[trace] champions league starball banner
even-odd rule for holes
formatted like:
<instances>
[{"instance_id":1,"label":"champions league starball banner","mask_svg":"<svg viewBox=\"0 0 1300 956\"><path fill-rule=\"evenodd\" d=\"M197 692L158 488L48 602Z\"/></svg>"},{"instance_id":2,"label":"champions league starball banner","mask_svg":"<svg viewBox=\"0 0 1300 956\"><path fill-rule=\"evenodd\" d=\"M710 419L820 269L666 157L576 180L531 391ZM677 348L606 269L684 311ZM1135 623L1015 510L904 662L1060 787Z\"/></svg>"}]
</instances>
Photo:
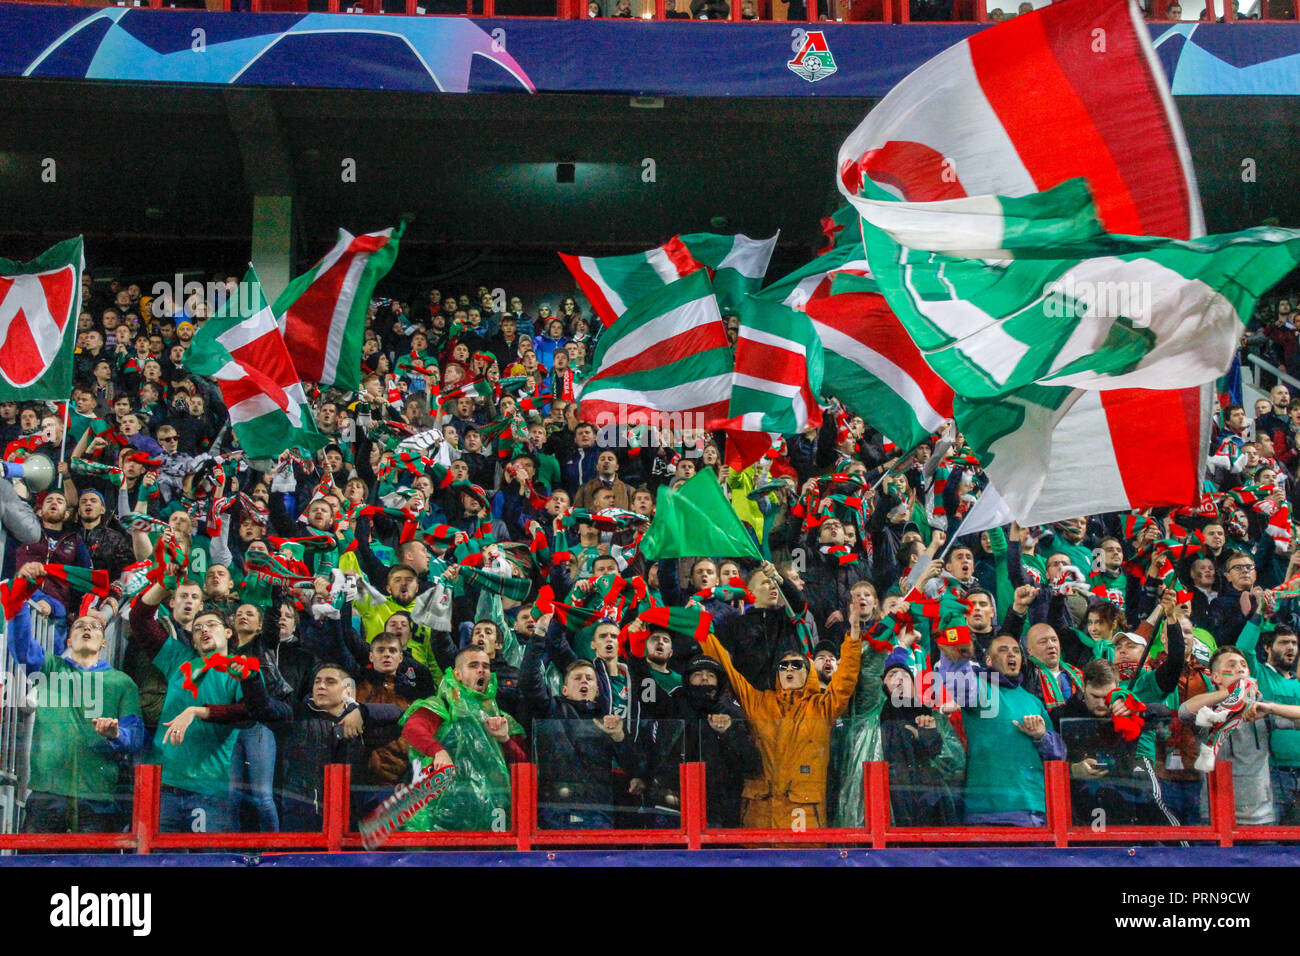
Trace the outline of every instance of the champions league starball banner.
<instances>
[{"instance_id":1,"label":"champions league starball banner","mask_svg":"<svg viewBox=\"0 0 1300 956\"><path fill-rule=\"evenodd\" d=\"M880 97L921 63L988 24L827 24L697 22L381 16L337 14L261 14L119 8L98 9L0 3L0 76L267 87L335 88L443 93L559 92L661 96L820 97ZM1202 24L1150 23L1155 48L1176 95L1300 95L1300 23Z\"/></svg>"}]
</instances>

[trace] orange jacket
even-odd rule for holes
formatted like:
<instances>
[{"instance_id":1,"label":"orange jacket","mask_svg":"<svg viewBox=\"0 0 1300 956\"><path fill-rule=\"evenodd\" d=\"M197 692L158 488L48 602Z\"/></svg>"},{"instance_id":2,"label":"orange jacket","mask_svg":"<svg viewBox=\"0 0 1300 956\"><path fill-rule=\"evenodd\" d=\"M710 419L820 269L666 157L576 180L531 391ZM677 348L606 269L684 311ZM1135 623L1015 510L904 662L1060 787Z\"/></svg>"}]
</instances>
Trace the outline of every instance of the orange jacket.
<instances>
[{"instance_id":1,"label":"orange jacket","mask_svg":"<svg viewBox=\"0 0 1300 956\"><path fill-rule=\"evenodd\" d=\"M710 632L701 644L704 653L720 662L726 671L734 694L744 710L764 765L764 778L746 780L743 797L747 799L784 798L795 803L824 803L831 732L835 721L848 707L855 689L861 665L862 642L847 635L842 643L840 664L827 687L823 688L815 670L809 667L807 683L798 691L778 690L760 691L753 687L733 666L728 652Z\"/></svg>"}]
</instances>

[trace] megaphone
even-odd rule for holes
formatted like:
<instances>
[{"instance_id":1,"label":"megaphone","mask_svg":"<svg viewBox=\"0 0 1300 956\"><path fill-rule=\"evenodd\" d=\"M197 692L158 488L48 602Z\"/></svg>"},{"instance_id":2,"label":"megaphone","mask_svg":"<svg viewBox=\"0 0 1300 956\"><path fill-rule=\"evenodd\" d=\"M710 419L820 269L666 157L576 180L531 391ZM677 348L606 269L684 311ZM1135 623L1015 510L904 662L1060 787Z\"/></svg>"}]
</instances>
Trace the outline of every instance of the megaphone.
<instances>
[{"instance_id":1,"label":"megaphone","mask_svg":"<svg viewBox=\"0 0 1300 956\"><path fill-rule=\"evenodd\" d=\"M30 454L22 461L0 461L4 476L11 479L21 478L32 493L38 493L47 489L54 483L55 470L52 462L46 456L38 454Z\"/></svg>"}]
</instances>

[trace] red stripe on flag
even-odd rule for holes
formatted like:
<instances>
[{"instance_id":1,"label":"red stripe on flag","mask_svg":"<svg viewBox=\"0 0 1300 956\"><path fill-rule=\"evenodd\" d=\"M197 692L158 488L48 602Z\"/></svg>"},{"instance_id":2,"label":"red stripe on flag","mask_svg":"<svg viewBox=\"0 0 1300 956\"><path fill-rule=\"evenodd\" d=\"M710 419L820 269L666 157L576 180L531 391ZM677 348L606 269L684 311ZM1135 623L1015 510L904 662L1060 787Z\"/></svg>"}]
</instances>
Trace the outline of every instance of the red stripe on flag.
<instances>
[{"instance_id":1,"label":"red stripe on flag","mask_svg":"<svg viewBox=\"0 0 1300 956\"><path fill-rule=\"evenodd\" d=\"M692 256L687 246L681 241L680 237L675 236L660 247L665 253L675 268L679 278L683 277L705 266Z\"/></svg>"},{"instance_id":2,"label":"red stripe on flag","mask_svg":"<svg viewBox=\"0 0 1300 956\"><path fill-rule=\"evenodd\" d=\"M561 253L557 253L569 270L582 291L606 327L611 326L618 317L599 284L584 270L577 256Z\"/></svg>"},{"instance_id":3,"label":"red stripe on flag","mask_svg":"<svg viewBox=\"0 0 1300 956\"><path fill-rule=\"evenodd\" d=\"M278 328L271 327L266 333L231 351L232 359L245 368L256 369L265 377L279 385L281 389L287 389L300 381L286 346L279 333Z\"/></svg>"},{"instance_id":4,"label":"red stripe on flag","mask_svg":"<svg viewBox=\"0 0 1300 956\"><path fill-rule=\"evenodd\" d=\"M967 193L957 177L955 169L940 152L924 144L911 141L891 141L879 149L869 150L860 160L861 167L868 172L873 181L894 186L910 201L934 201L966 197Z\"/></svg>"},{"instance_id":5,"label":"red stripe on flag","mask_svg":"<svg viewBox=\"0 0 1300 956\"><path fill-rule=\"evenodd\" d=\"M654 349L623 360L611 366L603 367L586 383L589 388L593 383L628 374L661 368L671 363L692 357L706 351L727 347L725 328L720 321L711 321L704 325L695 327L671 337L665 341L655 345Z\"/></svg>"},{"instance_id":6,"label":"red stripe on flag","mask_svg":"<svg viewBox=\"0 0 1300 956\"><path fill-rule=\"evenodd\" d=\"M1200 499L1197 486L1200 422L1199 389L1175 390L1118 389L1101 391L1100 395L1125 492L1131 507L1195 504Z\"/></svg>"},{"instance_id":7,"label":"red stripe on flag","mask_svg":"<svg viewBox=\"0 0 1300 956\"><path fill-rule=\"evenodd\" d=\"M736 360L736 372L766 380L796 386L807 382L807 365L805 356L782 347L742 337L738 341Z\"/></svg>"},{"instance_id":8,"label":"red stripe on flag","mask_svg":"<svg viewBox=\"0 0 1300 956\"><path fill-rule=\"evenodd\" d=\"M319 381L323 373L327 344L336 306L341 294L342 283L358 254L370 254L384 247L390 237L374 235L355 236L348 248L324 274L317 275L286 313L284 338L293 355L300 378L310 381Z\"/></svg>"},{"instance_id":9,"label":"red stripe on flag","mask_svg":"<svg viewBox=\"0 0 1300 956\"><path fill-rule=\"evenodd\" d=\"M1107 204L1105 192L1098 193L1102 221L1110 232L1188 238L1190 231L1187 179L1164 105L1139 40L1128 5L1102 0L1093 0L1093 9L1073 9L1071 16L1043 15L1041 22L1059 69L1079 98L1124 180L1131 206ZM1076 17L1087 15L1094 26L1085 32L1078 29ZM1092 47L1104 40L1105 52L1094 52Z\"/></svg>"},{"instance_id":10,"label":"red stripe on flag","mask_svg":"<svg viewBox=\"0 0 1300 956\"><path fill-rule=\"evenodd\" d=\"M968 40L971 57L982 92L1005 129L1038 188L1047 189L1072 176L1086 176L1097 202L1103 223L1141 221L1115 159L1080 95L1059 63L1045 33L1044 14L1032 14L1007 21ZM1111 61L1089 53L1084 45L1076 55L1086 58L1086 66L1101 73L1111 68ZM1061 10L1072 11L1071 21L1078 32L1078 8L1072 3ZM1094 39L1085 33L1072 39L1072 48ZM1023 78L1032 77L1032 89L1027 89ZM1043 130L1052 130L1055 135L1043 136Z\"/></svg>"}]
</instances>

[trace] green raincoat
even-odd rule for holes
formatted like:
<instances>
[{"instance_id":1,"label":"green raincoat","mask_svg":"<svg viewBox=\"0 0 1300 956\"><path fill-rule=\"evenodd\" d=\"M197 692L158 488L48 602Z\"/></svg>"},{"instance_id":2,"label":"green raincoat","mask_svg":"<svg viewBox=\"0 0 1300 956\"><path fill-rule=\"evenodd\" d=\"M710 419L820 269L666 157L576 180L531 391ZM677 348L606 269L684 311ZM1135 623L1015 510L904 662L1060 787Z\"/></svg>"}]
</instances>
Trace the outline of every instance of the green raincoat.
<instances>
[{"instance_id":1,"label":"green raincoat","mask_svg":"<svg viewBox=\"0 0 1300 956\"><path fill-rule=\"evenodd\" d=\"M413 703L402 717L403 725L416 711L429 709L443 720L437 738L447 751L457 770L446 790L417 813L403 828L408 831L425 832L439 830L482 831L506 829L510 824L510 774L500 745L483 724L486 717L506 716L511 736L523 732L517 722L499 709L495 698L497 686L496 675L490 677L486 692L480 693L464 687L450 671L445 673L436 695ZM415 761L424 762L425 756L411 749L410 756Z\"/></svg>"}]
</instances>

